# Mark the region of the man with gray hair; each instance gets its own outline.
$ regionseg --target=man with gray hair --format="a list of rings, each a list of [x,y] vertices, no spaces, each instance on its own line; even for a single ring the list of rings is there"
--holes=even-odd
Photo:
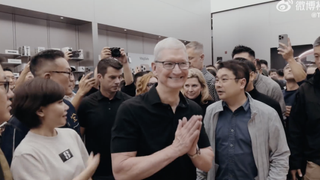
[[[158,43],[154,50],[155,60],[152,64],[153,73],[158,77],[158,83],[150,89],[147,93],[137,96],[122,103],[118,110],[111,137],[111,152],[113,172],[115,179],[143,179],[154,180],[171,179],[196,180],[196,168],[206,172],[210,170],[214,155],[202,123],[202,109],[194,102],[184,97],[180,91],[187,79],[189,65],[186,47],[179,40],[172,38],[166,38]]]
[[[300,86],[296,95],[296,98],[291,110],[290,117],[290,122],[288,128],[288,142],[291,153],[290,160],[290,167],[293,180],[297,180],[296,175],[302,177],[302,171],[305,165],[306,160],[306,171],[304,176],[304,180],[310,180],[319,179],[320,175],[320,112],[320,65],[320,37],[318,37],[314,43],[313,47],[314,51],[315,62],[317,66],[316,72],[315,72],[313,77]]]
[[[219,100],[218,96],[216,92],[214,84],[215,80],[215,77],[210,73],[207,70],[203,63],[204,59],[203,46],[202,44],[196,41],[192,41],[186,45],[188,55],[189,63],[190,61],[190,66],[193,68],[199,69],[203,74],[204,76],[209,89],[209,92],[214,101],[215,101]]]

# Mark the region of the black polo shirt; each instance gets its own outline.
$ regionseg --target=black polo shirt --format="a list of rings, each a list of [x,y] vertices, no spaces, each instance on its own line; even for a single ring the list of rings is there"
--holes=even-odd
[[[100,163],[94,175],[95,176],[108,176],[113,178],[111,162],[110,147],[111,129],[115,120],[116,114],[119,107],[123,102],[131,97],[126,94],[119,91],[117,92],[112,100],[110,100],[102,95],[100,91],[98,91],[84,98],[81,103],[78,110],[78,116],[79,122],[81,127],[85,128],[85,144],[89,154],[92,150],[95,153],[100,153],[101,157],[100,159]]]
[[[180,92],[180,101],[175,113],[173,113],[171,106],[167,104],[163,104],[154,85],[149,92],[135,97],[123,103],[120,107],[117,114],[116,120],[112,129],[111,149],[111,153],[130,152],[136,151],[138,156],[147,156],[163,149],[172,144],[178,124],[178,120],[185,117],[189,120],[194,115],[201,115],[202,111],[201,107],[193,101],[186,99]],[[178,158],[164,168],[147,179],[150,180],[176,179],[187,180],[196,180],[196,169],[188,155],[187,154]],[[209,140],[202,125],[202,127],[198,144],[199,148],[205,148],[210,146]]]

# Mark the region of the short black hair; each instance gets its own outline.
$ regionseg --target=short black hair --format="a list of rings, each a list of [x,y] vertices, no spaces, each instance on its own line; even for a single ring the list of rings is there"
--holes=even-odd
[[[239,78],[235,80],[237,83],[238,79],[245,78],[246,80],[246,84],[244,89],[246,89],[247,85],[249,81],[250,74],[249,67],[244,63],[238,60],[230,60],[226,61],[222,61],[219,65],[218,68],[218,70],[224,68],[228,69],[228,70],[232,71],[236,78]]]
[[[206,65],[206,68],[211,67],[215,68],[215,69],[217,68],[213,65]]]
[[[104,77],[107,72],[107,68],[110,67],[115,68],[113,69],[121,70],[123,66],[119,61],[113,58],[106,58],[101,60],[100,60],[97,66],[97,73],[102,75],[102,77],[103,75]]]
[[[270,69],[268,73],[269,75],[273,72],[277,72],[277,70],[275,69]]]
[[[138,73],[134,74],[134,83],[135,85],[138,78],[143,76],[144,75],[149,73],[151,71],[139,71],[141,72],[136,72]]]
[[[279,69],[275,72],[279,75],[277,76],[283,77],[284,75],[283,70],[281,69]]]
[[[255,59],[255,52],[249,47],[241,45],[236,46],[233,50],[232,55],[232,57],[233,59],[236,54],[247,52],[245,53],[248,53],[251,57],[252,55]]]
[[[64,92],[64,88],[53,80],[39,77],[33,79],[24,83],[15,89],[15,97],[12,105],[13,111],[13,115],[29,128],[31,129],[34,128],[39,127],[42,123],[37,113],[40,107],[45,107],[60,100],[62,100],[65,94]]]
[[[259,60],[261,64],[265,64],[268,68],[268,62],[265,60],[261,59]]]
[[[216,74],[216,71],[213,69],[207,69],[207,71],[213,75],[215,78]]]
[[[237,60],[247,65],[250,71],[255,72],[257,72],[255,65],[250,61],[244,58],[235,58],[235,60]]]
[[[9,71],[13,73],[13,71],[9,68],[3,68],[3,71]]]
[[[30,62],[30,70],[31,72],[35,77],[40,75],[38,73],[40,69],[47,65],[46,61],[47,62],[52,62],[56,60],[58,58],[64,58],[64,54],[63,52],[59,50],[55,50],[49,49],[50,50],[45,50],[40,52],[34,56],[32,58]]]

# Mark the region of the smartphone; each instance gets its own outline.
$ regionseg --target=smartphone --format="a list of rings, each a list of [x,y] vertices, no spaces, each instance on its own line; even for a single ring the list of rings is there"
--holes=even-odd
[[[89,79],[94,78],[94,73],[92,72],[92,74],[87,78]],[[85,76],[90,73],[91,73],[91,71],[89,71],[85,73],[84,76]]]
[[[150,66],[147,64],[141,64],[141,71],[145,72],[146,71],[150,71]]]
[[[279,35],[278,40],[279,40],[279,44],[282,43],[286,45],[287,47],[288,45],[288,35],[286,34],[281,34],[283,35]]]

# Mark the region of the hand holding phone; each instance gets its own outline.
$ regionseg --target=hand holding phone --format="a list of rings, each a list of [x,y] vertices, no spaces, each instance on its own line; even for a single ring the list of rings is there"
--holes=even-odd
[[[288,35],[284,34],[285,35],[279,35],[279,48],[276,50],[278,50],[278,54],[282,55],[283,58],[287,61],[294,59],[294,52],[292,48],[290,38],[289,40]]]
[[[279,38],[279,45],[281,43],[286,45],[287,47],[288,45],[288,35],[286,34],[281,34],[283,35],[279,35],[278,40]]]

